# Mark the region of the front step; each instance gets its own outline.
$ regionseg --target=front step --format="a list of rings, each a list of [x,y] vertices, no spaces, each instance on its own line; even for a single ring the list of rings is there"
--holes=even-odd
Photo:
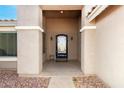
[[[75,88],[74,84],[72,80],[72,77],[65,77],[59,76],[61,77],[58,76],[56,77],[52,77],[49,84],[48,88]]]

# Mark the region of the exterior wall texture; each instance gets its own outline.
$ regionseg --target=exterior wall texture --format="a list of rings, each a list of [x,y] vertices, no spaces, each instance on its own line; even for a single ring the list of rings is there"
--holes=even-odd
[[[84,60],[84,70],[83,68],[84,74],[94,74],[95,72],[94,73],[95,69],[96,54],[96,30],[86,30],[82,33],[84,33],[84,40],[83,38],[84,42],[84,54],[83,52]]]
[[[39,74],[40,72],[40,67],[39,69],[40,64],[39,47],[39,31],[37,30],[32,30],[28,31],[24,30],[25,31],[18,31],[18,39],[17,37],[18,41],[18,63],[17,61],[18,65],[17,64],[18,68],[17,69],[19,74]]]
[[[42,27],[42,11],[38,5],[32,5],[26,6],[28,5],[21,5],[23,6],[18,6],[17,9],[17,26],[21,26],[21,28],[16,30],[19,32],[17,33],[18,51],[18,59],[17,66],[18,74],[24,74],[22,75],[29,74],[39,74],[41,72],[42,68],[42,58],[43,60],[42,53],[42,32],[38,29],[37,28],[31,29],[30,27],[34,26],[41,27]],[[26,29],[22,27],[27,27],[27,29]]]
[[[81,69],[84,73],[84,32],[81,32]]]
[[[105,11],[99,16],[98,17],[96,21],[97,30],[96,31],[97,48],[97,60],[95,66],[96,64],[96,74],[112,87],[124,87],[124,53],[124,19],[124,6],[112,6]]]
[[[86,74],[94,74],[95,72],[95,68],[96,54],[96,30],[92,29],[88,30],[90,29],[85,29],[85,31],[84,29],[82,33],[81,31],[81,68],[85,75]],[[82,28],[86,26],[93,26],[95,25],[95,21],[94,21],[91,23],[90,24],[86,17],[86,14],[85,14],[88,9],[89,6],[85,6],[82,8],[82,12],[81,21],[82,19],[81,24],[81,26]]]
[[[0,69],[17,69],[17,61],[0,61]]]
[[[17,21],[18,19],[17,24],[19,26],[41,26],[42,22],[39,22],[42,20],[41,16],[42,14],[40,10],[41,10],[39,6],[37,5],[28,5],[30,6],[24,5],[19,5],[17,8]]]
[[[54,55],[55,58],[56,53],[55,55],[56,51],[56,45],[55,47],[56,43],[56,35],[61,34],[67,34],[68,36],[68,59],[71,60],[78,60],[79,56],[78,58],[78,46],[79,48],[78,41],[79,25],[78,18],[46,18],[46,30],[47,28],[46,37],[46,44],[47,42],[46,47],[47,47],[46,51],[48,61],[50,59],[50,55]],[[53,40],[50,40],[51,35],[53,38]],[[73,37],[73,40],[71,40],[71,37]]]
[[[43,66],[44,57],[43,52],[43,34],[40,30],[39,32],[39,73],[42,72]]]

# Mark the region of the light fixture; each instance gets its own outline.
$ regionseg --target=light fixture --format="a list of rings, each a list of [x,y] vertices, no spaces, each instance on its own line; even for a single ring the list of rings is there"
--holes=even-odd
[[[50,40],[53,40],[53,37],[51,35]]]
[[[73,36],[71,36],[71,40],[73,40]]]
[[[63,11],[61,9],[60,13],[63,14]]]

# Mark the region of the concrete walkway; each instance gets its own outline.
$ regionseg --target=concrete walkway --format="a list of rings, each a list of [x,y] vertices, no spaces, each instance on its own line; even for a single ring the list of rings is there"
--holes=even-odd
[[[43,76],[51,76],[49,77],[54,76],[66,76],[70,77],[83,75],[83,72],[81,70],[81,66],[80,62],[76,61],[61,62],[50,61],[46,61],[45,63],[44,61],[43,70],[40,75]]]
[[[55,76],[57,77],[52,77],[49,83],[49,84],[48,88],[74,88],[74,84],[72,80],[72,77],[64,76]]]

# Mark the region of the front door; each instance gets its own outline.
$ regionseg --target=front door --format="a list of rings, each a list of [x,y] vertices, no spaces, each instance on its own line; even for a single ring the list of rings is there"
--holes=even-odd
[[[68,36],[63,34],[60,34],[56,36],[56,59],[67,59],[68,57]]]

